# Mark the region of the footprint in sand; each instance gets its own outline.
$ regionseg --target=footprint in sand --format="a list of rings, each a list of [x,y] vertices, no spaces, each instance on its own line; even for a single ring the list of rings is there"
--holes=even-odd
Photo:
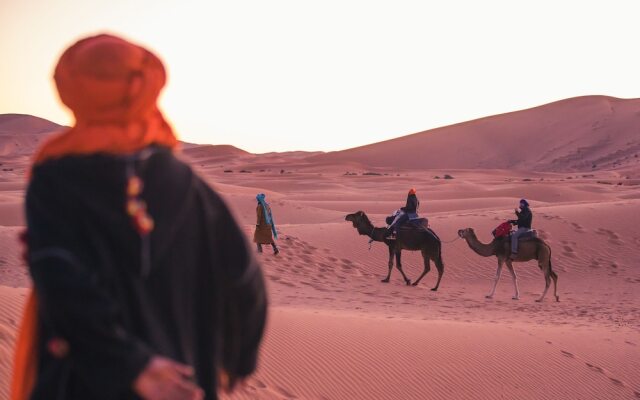
[[[586,366],[593,370],[600,373],[604,373],[605,372],[603,368],[593,365],[587,362],[585,362]]]
[[[623,382],[617,379],[610,377],[608,378],[615,384],[619,386],[623,386],[623,387],[625,386]]]
[[[576,232],[581,233],[585,233],[585,231],[583,227],[580,224],[573,222],[571,223],[574,228]]]
[[[574,251],[573,247],[565,245],[564,247],[563,245],[563,252],[564,256],[572,258],[576,258],[576,255]]]
[[[275,387],[275,391],[284,396],[285,396],[286,399],[297,399],[297,397],[293,394],[288,391],[284,388],[277,386]]]
[[[619,235],[612,231],[607,229],[602,228],[598,228],[595,232],[600,235],[607,236],[609,239],[609,243],[617,245],[622,245],[624,244],[620,239]]]
[[[561,353],[566,356],[571,358],[575,358],[575,357],[572,353],[562,350],[561,349]]]

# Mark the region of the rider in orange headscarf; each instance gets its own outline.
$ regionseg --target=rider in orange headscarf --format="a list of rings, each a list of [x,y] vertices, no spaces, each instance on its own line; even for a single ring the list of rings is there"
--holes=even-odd
[[[417,219],[418,217],[417,211],[419,207],[419,201],[417,198],[417,193],[415,188],[411,188],[408,193],[405,207],[402,207],[391,224],[387,227],[386,238],[390,240],[396,240],[396,232],[397,228],[401,226],[406,222],[410,220]]]

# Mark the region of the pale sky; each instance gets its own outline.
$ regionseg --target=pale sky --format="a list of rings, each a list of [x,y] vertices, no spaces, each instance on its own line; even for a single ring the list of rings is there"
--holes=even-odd
[[[164,61],[170,75],[160,105],[182,140],[199,143],[230,144],[254,152],[298,150],[340,150],[485,116],[527,108],[570,97],[597,94],[626,98],[640,97],[640,4],[639,0],[577,1],[471,1],[280,0],[230,1],[108,0],[0,0],[0,113],[29,113],[62,124],[72,124],[72,118],[59,102],[51,78],[56,61],[64,49],[82,37],[106,31],[119,34],[156,52]]]

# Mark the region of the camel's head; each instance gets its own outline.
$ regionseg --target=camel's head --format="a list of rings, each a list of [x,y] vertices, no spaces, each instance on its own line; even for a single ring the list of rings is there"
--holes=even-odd
[[[358,212],[346,215],[345,220],[348,221],[352,222],[354,228],[357,228],[360,223],[366,218],[364,212],[362,211],[356,211]]]
[[[458,236],[464,239],[465,239],[473,235],[475,235],[473,228],[465,228],[467,229],[462,229],[458,230]]]

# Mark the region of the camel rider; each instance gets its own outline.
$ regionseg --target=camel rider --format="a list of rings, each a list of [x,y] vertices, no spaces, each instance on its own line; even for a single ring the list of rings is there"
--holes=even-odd
[[[511,256],[513,259],[517,255],[518,249],[518,243],[519,237],[531,230],[532,222],[532,213],[529,207],[529,202],[525,199],[521,199],[519,205],[520,212],[518,209],[515,209],[515,213],[518,218],[515,220],[510,220],[509,222],[514,225],[517,225],[517,229],[511,235]]]
[[[411,188],[408,193],[405,207],[402,207],[400,212],[389,226],[387,230],[386,238],[391,240],[395,239],[396,229],[400,226],[406,222],[410,220],[417,219],[418,217],[417,211],[419,207],[419,201],[416,195],[416,188]]]

